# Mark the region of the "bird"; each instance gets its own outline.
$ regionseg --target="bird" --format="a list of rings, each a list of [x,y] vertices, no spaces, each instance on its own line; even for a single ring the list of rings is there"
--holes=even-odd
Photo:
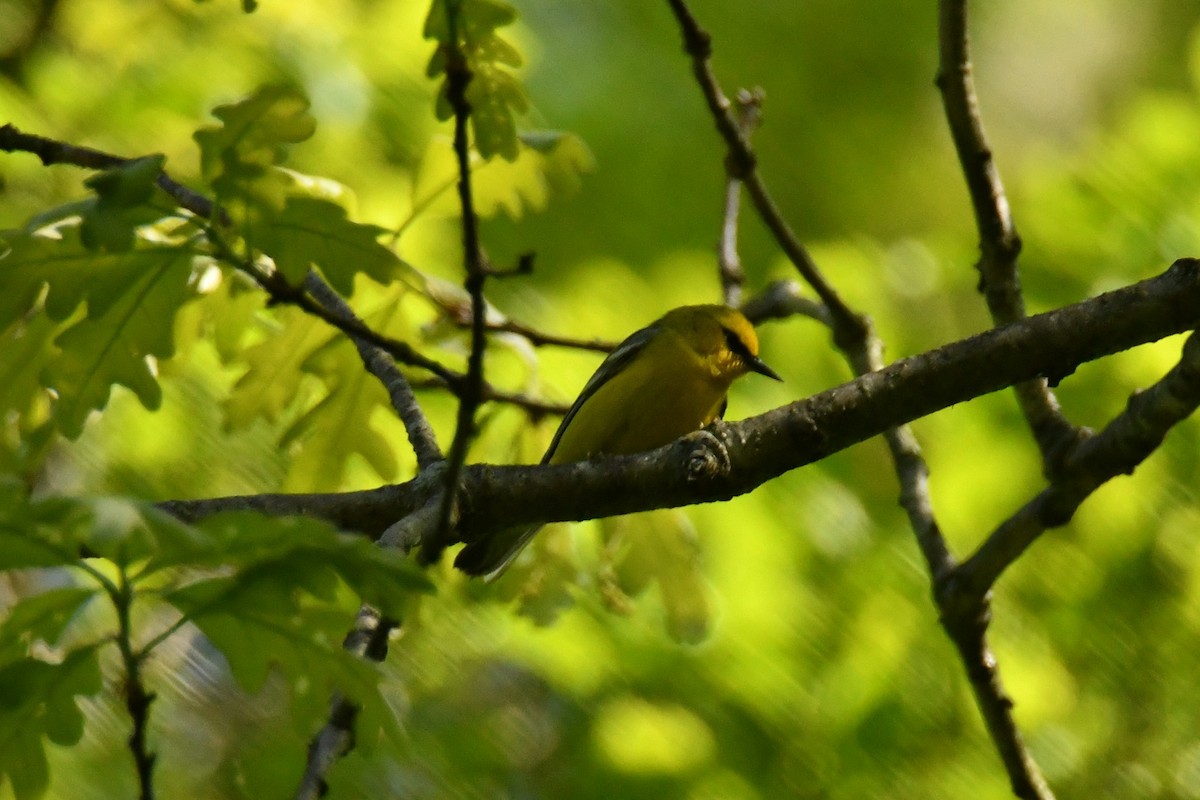
[[[690,305],[673,309],[654,322],[628,336],[603,361],[564,416],[540,464],[564,464],[604,455],[623,455],[657,449],[724,416],[730,385],[751,371],[779,381],[781,377],[758,357],[758,339],[750,321],[737,309],[721,305]],[[455,558],[455,567],[471,576],[498,577],[529,542],[542,525],[500,529],[466,545]]]

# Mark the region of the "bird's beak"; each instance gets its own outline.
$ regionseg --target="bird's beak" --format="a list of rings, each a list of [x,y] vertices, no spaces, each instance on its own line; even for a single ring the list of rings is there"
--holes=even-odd
[[[755,355],[746,360],[747,367],[751,371],[768,377],[781,382],[783,380],[775,371]]]

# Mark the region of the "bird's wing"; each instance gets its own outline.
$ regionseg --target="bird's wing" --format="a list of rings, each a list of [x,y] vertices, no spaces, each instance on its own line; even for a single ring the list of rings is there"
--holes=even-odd
[[[549,463],[566,429],[585,402],[602,386],[628,366],[654,337],[659,331],[658,326],[652,325],[634,332],[616,347],[601,364],[586,384],[560,424],[542,460],[543,464]]]

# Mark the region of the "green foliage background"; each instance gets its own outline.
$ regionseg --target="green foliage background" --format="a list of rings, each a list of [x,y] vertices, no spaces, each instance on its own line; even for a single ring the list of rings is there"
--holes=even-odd
[[[429,573],[437,593],[418,599],[404,583],[405,627],[378,686],[381,717],[332,775],[333,797],[1002,798],[1009,793],[950,646],[940,631],[883,445],[872,441],[727,504],[542,533],[536,561],[489,587],[469,584],[443,563]],[[269,84],[295,84],[310,99],[316,134],[288,150],[286,163],[310,197],[287,208],[289,224],[330,219],[307,203],[346,206],[350,221],[400,232],[370,277],[333,276],[369,323],[460,366],[467,344],[443,312],[463,302],[449,126],[437,119],[424,1],[265,2],[250,16],[233,2],[61,0],[50,29],[14,61],[37,7],[29,0],[0,0],[0,48],[10,47],[0,88],[0,118],[29,131],[130,156],[162,153],[173,177],[208,192],[194,131],[217,123],[210,113]],[[665,3],[518,1],[518,22],[502,32],[525,63],[511,68],[530,105],[517,127],[552,145],[479,164],[476,173],[485,247],[500,266],[536,250],[536,273],[489,286],[496,312],[562,335],[615,340],[674,306],[719,298],[714,256],[723,187],[722,153]],[[892,358],[919,352],[989,326],[975,283],[972,218],[932,82],[937,63],[934,2],[694,2],[695,13],[714,34],[715,67],[725,87],[763,85],[769,98],[755,143],[763,172],[789,218],[837,288],[875,320]],[[414,460],[378,386],[363,373],[351,346],[296,310],[274,308],[227,276],[214,287],[160,287],[197,296],[171,316],[149,320],[129,374],[97,417],[95,391],[54,426],[39,381],[57,331],[45,318],[1,330],[2,467],[46,495],[119,495],[147,501],[241,493],[363,488],[412,476]],[[1200,14],[1189,0],[1020,1],[979,7],[973,30],[982,110],[1025,244],[1021,265],[1030,311],[1043,310],[1160,272],[1177,256],[1200,256]],[[1033,752],[1063,797],[1200,798],[1197,475],[1200,426],[1184,423],[1137,473],[1103,488],[1067,528],[1049,534],[1000,582],[992,641]],[[295,674],[269,670],[261,632],[213,628],[234,672],[206,640],[187,633],[167,640],[148,663],[161,795],[207,798],[279,796],[299,780],[306,740],[324,716],[322,691],[296,692]],[[1042,486],[1038,456],[1007,394],[955,407],[915,425],[930,463],[938,519],[953,546],[965,552]],[[59,691],[81,694],[82,730],[48,730],[50,797],[129,797],[133,768],[113,782],[128,733],[117,693],[83,665]],[[800,318],[762,329],[763,353],[786,382],[744,381],[731,396],[731,417],[751,415],[848,379],[822,328]],[[1180,343],[1172,340],[1083,367],[1059,388],[1071,420],[1098,427],[1173,364]],[[493,337],[487,376],[496,384],[568,402],[597,364],[597,355],[533,347],[516,336]],[[0,159],[0,229],[18,229],[47,208],[89,197],[82,172],[11,154]],[[15,570],[4,574],[3,604],[56,585],[63,635],[85,647],[109,622],[78,590],[86,578]],[[554,427],[510,407],[488,408],[473,460],[535,461]],[[310,585],[291,557],[273,574],[305,583],[312,628],[335,634],[357,600],[328,575]],[[742,253],[752,289],[792,274],[751,215],[745,218]],[[421,394],[444,447],[452,435],[454,402],[433,389]],[[78,297],[53,322],[78,322]],[[106,233],[143,221],[103,219]],[[365,249],[364,228],[338,228]],[[92,314],[103,282],[86,284]],[[85,266],[120,283],[105,262]]]

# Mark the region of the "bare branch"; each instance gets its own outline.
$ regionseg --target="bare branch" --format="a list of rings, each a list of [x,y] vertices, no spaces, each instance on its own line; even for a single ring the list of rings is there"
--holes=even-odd
[[[809,253],[793,232],[769,194],[756,168],[757,159],[710,66],[711,37],[699,24],[684,0],[668,0],[681,29],[685,51],[691,57],[693,70],[717,127],[727,146],[726,169],[728,174],[744,182],[760,216],[787,257],[828,308],[832,319],[835,342],[844,349],[853,349],[867,337],[868,321],[851,311],[824,277]]]
[[[813,299],[803,296],[799,284],[795,281],[774,281],[763,290],[743,303],[740,310],[753,324],[757,325],[769,320],[789,318],[796,315],[808,317],[828,327],[833,323],[826,307]]]
[[[546,416],[562,416],[566,414],[571,405],[541,399],[524,394],[504,391],[496,388],[489,383],[485,383],[483,392],[484,400],[488,402],[495,402],[515,406],[525,411],[528,415],[536,420]],[[423,381],[413,383],[414,389],[443,389],[447,388],[445,383],[439,379],[433,378]]]
[[[755,207],[785,253],[821,298],[836,344],[848,358],[856,374],[863,375],[882,369],[882,347],[867,317],[852,313],[824,281],[811,257],[792,232],[755,169],[755,159],[744,136],[731,124],[728,105],[708,65],[710,45],[708,34],[701,29],[682,0],[669,0],[684,31],[685,48],[693,58],[693,68],[728,148],[727,167],[733,176],[741,169]],[[1011,701],[1004,695],[984,637],[985,625],[981,625],[971,643],[949,631],[963,658],[976,696],[1014,786],[1037,786],[1041,780],[1011,720]],[[901,503],[907,513],[934,584],[956,564],[936,523],[928,490],[928,470],[915,437],[907,426],[897,426],[884,432],[901,484]],[[983,671],[991,674],[987,681],[974,678]],[[1008,757],[1014,751],[1019,757]]]
[[[942,623],[959,654],[985,724],[1008,774],[1014,795],[1025,800],[1054,800],[1054,796],[1023,740],[1012,714],[1013,704],[999,677],[997,661],[986,640],[986,629],[990,619],[990,611],[986,602],[977,606],[973,614],[957,617],[948,617],[943,613]]]
[[[978,599],[986,593],[1002,573],[1047,529],[1065,525],[1085,499],[1106,482],[1121,475],[1129,474],[1158,448],[1171,428],[1194,413],[1200,402],[1200,340],[1194,333],[1185,343],[1180,362],[1154,386],[1131,397],[1125,410],[1100,432],[1088,439],[1075,449],[1049,486],[992,533],[981,547],[955,571],[947,588],[958,599]]]
[[[1023,318],[1025,311],[1017,266],[1021,245],[1002,182],[983,128],[973,81],[969,50],[966,0],[941,0],[939,18],[940,65],[936,83],[941,91],[946,116],[970,196],[980,241],[980,286],[995,325],[1004,324]],[[1055,396],[1044,378],[1015,386],[1020,407],[1039,447],[1048,472],[1053,472],[1057,464],[1080,439],[1080,431],[1063,416]]]
[[[89,169],[110,169],[128,164],[132,160],[90,148],[78,146],[36,135],[23,133],[11,124],[0,125],[0,149],[9,152],[28,152],[38,156],[44,165],[67,164]],[[157,178],[157,184],[182,207],[203,218],[212,218],[214,207],[212,201],[180,184],[163,172]]]
[[[418,469],[422,471],[443,459],[433,430],[418,403],[408,382],[385,351],[361,337],[351,335],[366,369],[378,378],[388,393],[393,407],[404,424],[409,441],[417,458]],[[310,271],[306,277],[304,286],[318,303],[344,320],[358,319],[346,301],[314,272]]]
[[[741,264],[737,246],[742,180],[730,170],[726,187],[722,229],[718,247],[719,271],[725,305],[738,308],[742,302],[742,288],[745,281],[745,275]],[[736,94],[738,127],[743,137],[748,141],[758,123],[765,94],[759,89],[750,91],[743,89]]]
[[[471,342],[466,375],[459,401],[455,433],[447,458],[446,480],[437,539],[426,544],[421,553],[421,560],[429,564],[438,559],[448,537],[455,505],[458,501],[459,481],[469,445],[475,434],[475,412],[483,400],[486,307],[483,294],[487,274],[478,234],[478,222],[474,206],[470,160],[469,126],[472,109],[467,98],[467,89],[473,77],[459,41],[460,4],[448,0],[445,5],[450,40],[445,46],[446,97],[454,113],[453,147],[458,164],[458,192],[461,212],[464,267],[466,275],[464,285],[471,299]]]
[[[329,720],[310,742],[307,755],[305,773],[294,797],[298,800],[313,800],[325,796],[327,789],[325,778],[335,763],[353,749],[359,708],[340,693],[332,699]],[[344,648],[360,657],[382,663],[387,657],[389,635],[400,623],[382,616],[369,606],[362,606],[356,619],[355,628],[346,638]]]

